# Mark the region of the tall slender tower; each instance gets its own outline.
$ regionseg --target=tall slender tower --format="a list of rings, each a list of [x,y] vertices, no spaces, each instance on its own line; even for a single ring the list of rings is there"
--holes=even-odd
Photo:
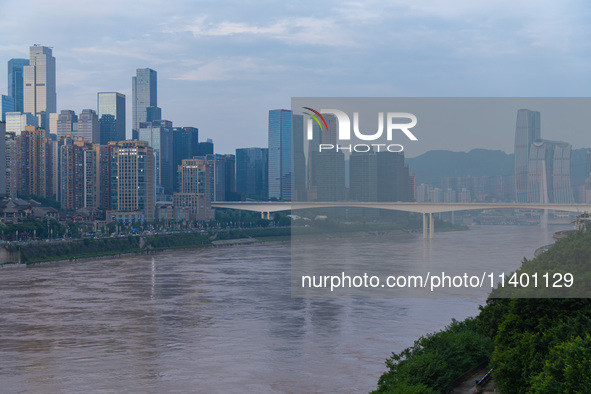
[[[157,72],[148,68],[136,70],[136,76],[132,77],[132,138],[137,140],[139,132],[139,124],[142,122],[149,122],[162,119],[161,110],[157,105]]]
[[[291,158],[292,150],[292,110],[278,109],[269,111],[268,136],[268,168],[269,198],[274,198],[278,200],[290,201],[292,196],[291,184],[292,168],[292,162]]]
[[[528,173],[529,153],[530,147],[534,141],[541,139],[540,122],[540,112],[524,109],[520,109],[517,114],[515,140],[515,180],[516,202],[520,203],[524,203],[528,202]]]
[[[35,45],[30,48],[30,54],[29,65],[23,67],[24,98],[23,111],[35,115],[39,118],[40,127],[44,128],[48,131],[48,121],[49,113],[53,113],[57,112],[56,83],[56,66],[55,59],[52,55],[52,49],[44,46]]]
[[[29,60],[27,59],[14,58],[8,61],[8,96],[11,96],[14,100],[15,112],[24,112],[24,93],[23,72],[23,68],[29,65]]]

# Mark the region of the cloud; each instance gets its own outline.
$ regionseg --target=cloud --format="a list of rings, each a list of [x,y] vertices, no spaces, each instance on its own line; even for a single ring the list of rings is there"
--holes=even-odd
[[[164,33],[174,34],[179,33],[191,33],[195,38],[213,37],[252,36],[252,37],[278,40],[286,43],[331,46],[341,46],[346,45],[351,46],[355,41],[347,33],[345,26],[341,26],[333,17],[320,18],[316,17],[304,17],[282,18],[273,23],[265,25],[258,25],[253,23],[225,21],[217,22],[212,21],[210,17],[200,16],[178,26],[176,20],[163,29]]]
[[[197,81],[222,81],[252,79],[261,79],[271,71],[276,71],[278,68],[268,64],[268,61],[251,57],[219,57],[211,61],[194,66],[187,71],[178,76],[170,78],[174,80]]]

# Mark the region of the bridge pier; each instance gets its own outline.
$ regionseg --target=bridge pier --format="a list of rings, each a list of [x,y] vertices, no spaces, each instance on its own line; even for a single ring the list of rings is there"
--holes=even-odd
[[[434,214],[432,213],[423,213],[423,238],[426,239],[432,239],[434,236]]]
[[[543,228],[547,228],[548,226],[548,209],[544,209],[541,213],[540,218],[540,226]]]

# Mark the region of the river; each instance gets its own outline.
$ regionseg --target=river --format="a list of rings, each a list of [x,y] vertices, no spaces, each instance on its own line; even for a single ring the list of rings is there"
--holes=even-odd
[[[375,389],[379,375],[385,371],[384,359],[410,345],[421,335],[441,329],[454,318],[459,319],[476,315],[484,299],[467,296],[433,298],[292,298],[290,288],[290,243],[278,242],[169,252],[72,263],[45,264],[26,268],[0,269],[0,387],[3,392],[222,392],[226,393],[327,392],[366,392]],[[436,233],[434,241],[424,242],[420,234],[404,235],[404,240],[391,236],[409,258],[435,259],[444,266],[460,258],[470,261],[486,259],[491,265],[503,264],[517,268],[523,257],[532,258],[535,248],[552,242],[552,232],[571,227],[564,225],[547,228],[511,226],[474,226],[469,231]]]

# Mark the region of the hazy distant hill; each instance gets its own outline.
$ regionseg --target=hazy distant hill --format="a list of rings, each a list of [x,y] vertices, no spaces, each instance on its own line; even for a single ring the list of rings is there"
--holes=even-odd
[[[468,152],[456,152],[444,150],[429,151],[417,157],[406,159],[410,170],[417,176],[417,185],[424,183],[436,186],[440,184],[441,178],[446,177],[475,176],[514,176],[514,155],[498,150],[475,149]],[[588,148],[572,149],[571,156],[571,182],[576,195],[579,186],[585,183],[586,174],[586,152]]]
[[[409,166],[409,170],[415,174],[417,179],[417,185],[423,183],[434,185],[438,184],[441,178],[446,177],[477,176],[510,176],[514,174],[514,155],[498,150],[475,149],[468,152],[456,152],[444,150],[429,151],[417,157],[405,159]]]

